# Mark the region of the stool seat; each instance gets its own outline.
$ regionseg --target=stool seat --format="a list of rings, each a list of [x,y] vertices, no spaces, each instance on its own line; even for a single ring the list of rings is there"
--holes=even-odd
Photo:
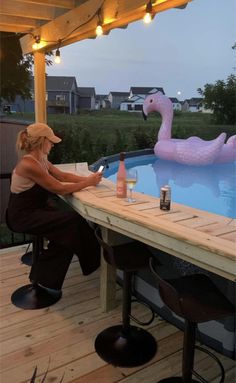
[[[194,354],[195,348],[206,353],[216,361],[221,371],[220,383],[223,383],[225,375],[223,366],[217,357],[209,351],[201,347],[195,346],[196,328],[198,323],[219,319],[234,315],[235,311],[234,305],[229,301],[206,275],[202,274],[195,274],[181,277],[174,279],[164,279],[158,273],[153,258],[149,260],[151,270],[157,278],[160,295],[164,303],[176,314],[185,319],[182,365],[182,377],[169,377],[161,380],[159,383],[198,383],[198,380],[194,380],[191,375],[194,375],[203,382],[208,383],[200,375],[195,372],[193,368],[194,362]]]
[[[166,282],[174,288],[178,294],[178,300],[179,304],[177,306],[175,300],[171,299],[171,295],[164,298],[170,308],[178,315],[193,322],[199,323],[223,318],[233,313],[234,307],[225,297],[208,277],[203,274],[192,274],[194,275],[183,276],[179,278],[166,280]],[[163,290],[162,292],[163,296],[165,293]]]
[[[116,366],[125,367],[133,367],[141,365],[151,360],[156,353],[157,349],[157,344],[155,339],[150,333],[139,327],[133,326],[130,324],[131,314],[131,286],[133,273],[143,267],[147,267],[149,263],[150,253],[146,246],[137,241],[115,246],[108,245],[101,237],[100,229],[96,228],[95,234],[100,244],[104,251],[104,257],[105,261],[118,269],[123,271],[123,296],[122,319],[122,325],[116,325],[105,329],[96,337],[95,344],[95,349],[98,354],[103,360]]]

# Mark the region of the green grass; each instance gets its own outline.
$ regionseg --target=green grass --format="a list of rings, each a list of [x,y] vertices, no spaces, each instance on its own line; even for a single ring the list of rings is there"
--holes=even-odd
[[[147,121],[144,121],[140,112],[123,112],[115,110],[102,110],[98,111],[82,111],[77,115],[70,115],[64,114],[56,115],[52,114],[48,115],[48,123],[56,132],[62,136],[63,142],[54,148],[50,159],[55,163],[62,163],[80,161],[86,161],[90,164],[94,162],[102,156],[106,156],[123,151],[128,151],[154,147],[161,122],[161,118],[159,114],[155,113],[150,114]],[[204,139],[208,140],[216,138],[222,131],[226,132],[228,136],[235,134],[235,127],[231,125],[215,125],[211,114],[193,113],[178,113],[174,116],[172,128],[172,137],[179,138],[187,138],[191,136],[198,136]],[[11,118],[29,121],[34,121],[34,114],[13,114]]]

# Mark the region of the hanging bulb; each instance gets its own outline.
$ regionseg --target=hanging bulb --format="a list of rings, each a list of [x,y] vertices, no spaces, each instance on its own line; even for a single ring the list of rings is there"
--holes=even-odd
[[[103,26],[102,28],[103,22],[102,11],[100,8],[97,13],[98,20],[97,24],[96,31],[95,31],[97,36],[99,36],[103,35]]]
[[[54,61],[56,64],[60,64],[61,62],[60,51],[58,48],[55,53],[55,57]]]
[[[36,35],[38,36],[34,36],[35,41],[34,42],[32,45],[32,48],[35,50],[39,49],[40,45],[40,36]]]
[[[103,35],[103,29],[101,24],[99,22],[96,28],[96,35],[99,36]]]
[[[146,6],[146,12],[143,18],[144,23],[148,24],[149,23],[151,22],[153,17],[152,12],[152,3],[153,2],[149,1]]]

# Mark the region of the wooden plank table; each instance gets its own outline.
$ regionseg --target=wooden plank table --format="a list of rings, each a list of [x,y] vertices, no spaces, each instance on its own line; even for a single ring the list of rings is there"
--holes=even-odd
[[[130,204],[123,199],[116,198],[114,183],[104,178],[102,182],[96,187],[90,187],[65,197],[66,202],[88,220],[100,224],[103,228],[103,234],[109,243],[114,244],[125,240],[136,239],[153,247],[164,251],[174,256],[233,281],[236,281],[236,220],[196,209],[175,203],[172,203],[170,211],[163,211],[159,209],[159,198],[139,193],[134,193],[137,202]],[[104,311],[108,311],[114,306],[115,294],[115,271],[102,260],[101,273],[101,304]],[[88,174],[87,164],[76,164],[80,175]],[[60,165],[62,169],[75,171],[68,165]]]

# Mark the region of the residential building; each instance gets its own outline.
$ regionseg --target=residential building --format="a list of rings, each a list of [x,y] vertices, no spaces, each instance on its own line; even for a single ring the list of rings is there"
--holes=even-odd
[[[110,91],[110,93],[108,95],[108,99],[110,103],[112,109],[120,109],[120,106],[121,102],[125,100],[129,96],[129,92],[118,92]]]
[[[46,76],[46,91],[47,113],[50,114],[57,114],[61,113],[70,114],[76,114],[79,108],[82,109],[95,109],[95,99],[96,95],[94,87],[77,87],[76,77],[72,76]],[[32,77],[31,84],[31,99],[24,100],[21,96],[16,96],[15,102],[11,103],[3,100],[2,105],[2,110],[7,113],[19,112],[24,113],[34,113],[34,80]]]
[[[172,102],[174,112],[175,111],[180,111],[182,110],[182,106],[180,101],[176,98],[174,97],[170,97],[171,102]]]
[[[186,99],[183,104],[182,107],[182,111],[189,112],[202,112],[203,104],[203,98],[192,98],[190,99]]]
[[[130,87],[129,97],[122,101],[120,105],[120,110],[125,111],[140,111],[142,110],[143,102],[147,95],[155,93],[159,91],[165,94],[163,88],[159,87]]]
[[[86,109],[93,110],[95,109],[96,101],[96,95],[95,88],[93,87],[78,87],[77,89],[79,97],[79,108],[82,109]]]
[[[108,96],[103,94],[100,94],[96,95],[95,105],[95,109],[97,110],[104,109],[109,109],[111,107],[110,102],[108,99]]]

